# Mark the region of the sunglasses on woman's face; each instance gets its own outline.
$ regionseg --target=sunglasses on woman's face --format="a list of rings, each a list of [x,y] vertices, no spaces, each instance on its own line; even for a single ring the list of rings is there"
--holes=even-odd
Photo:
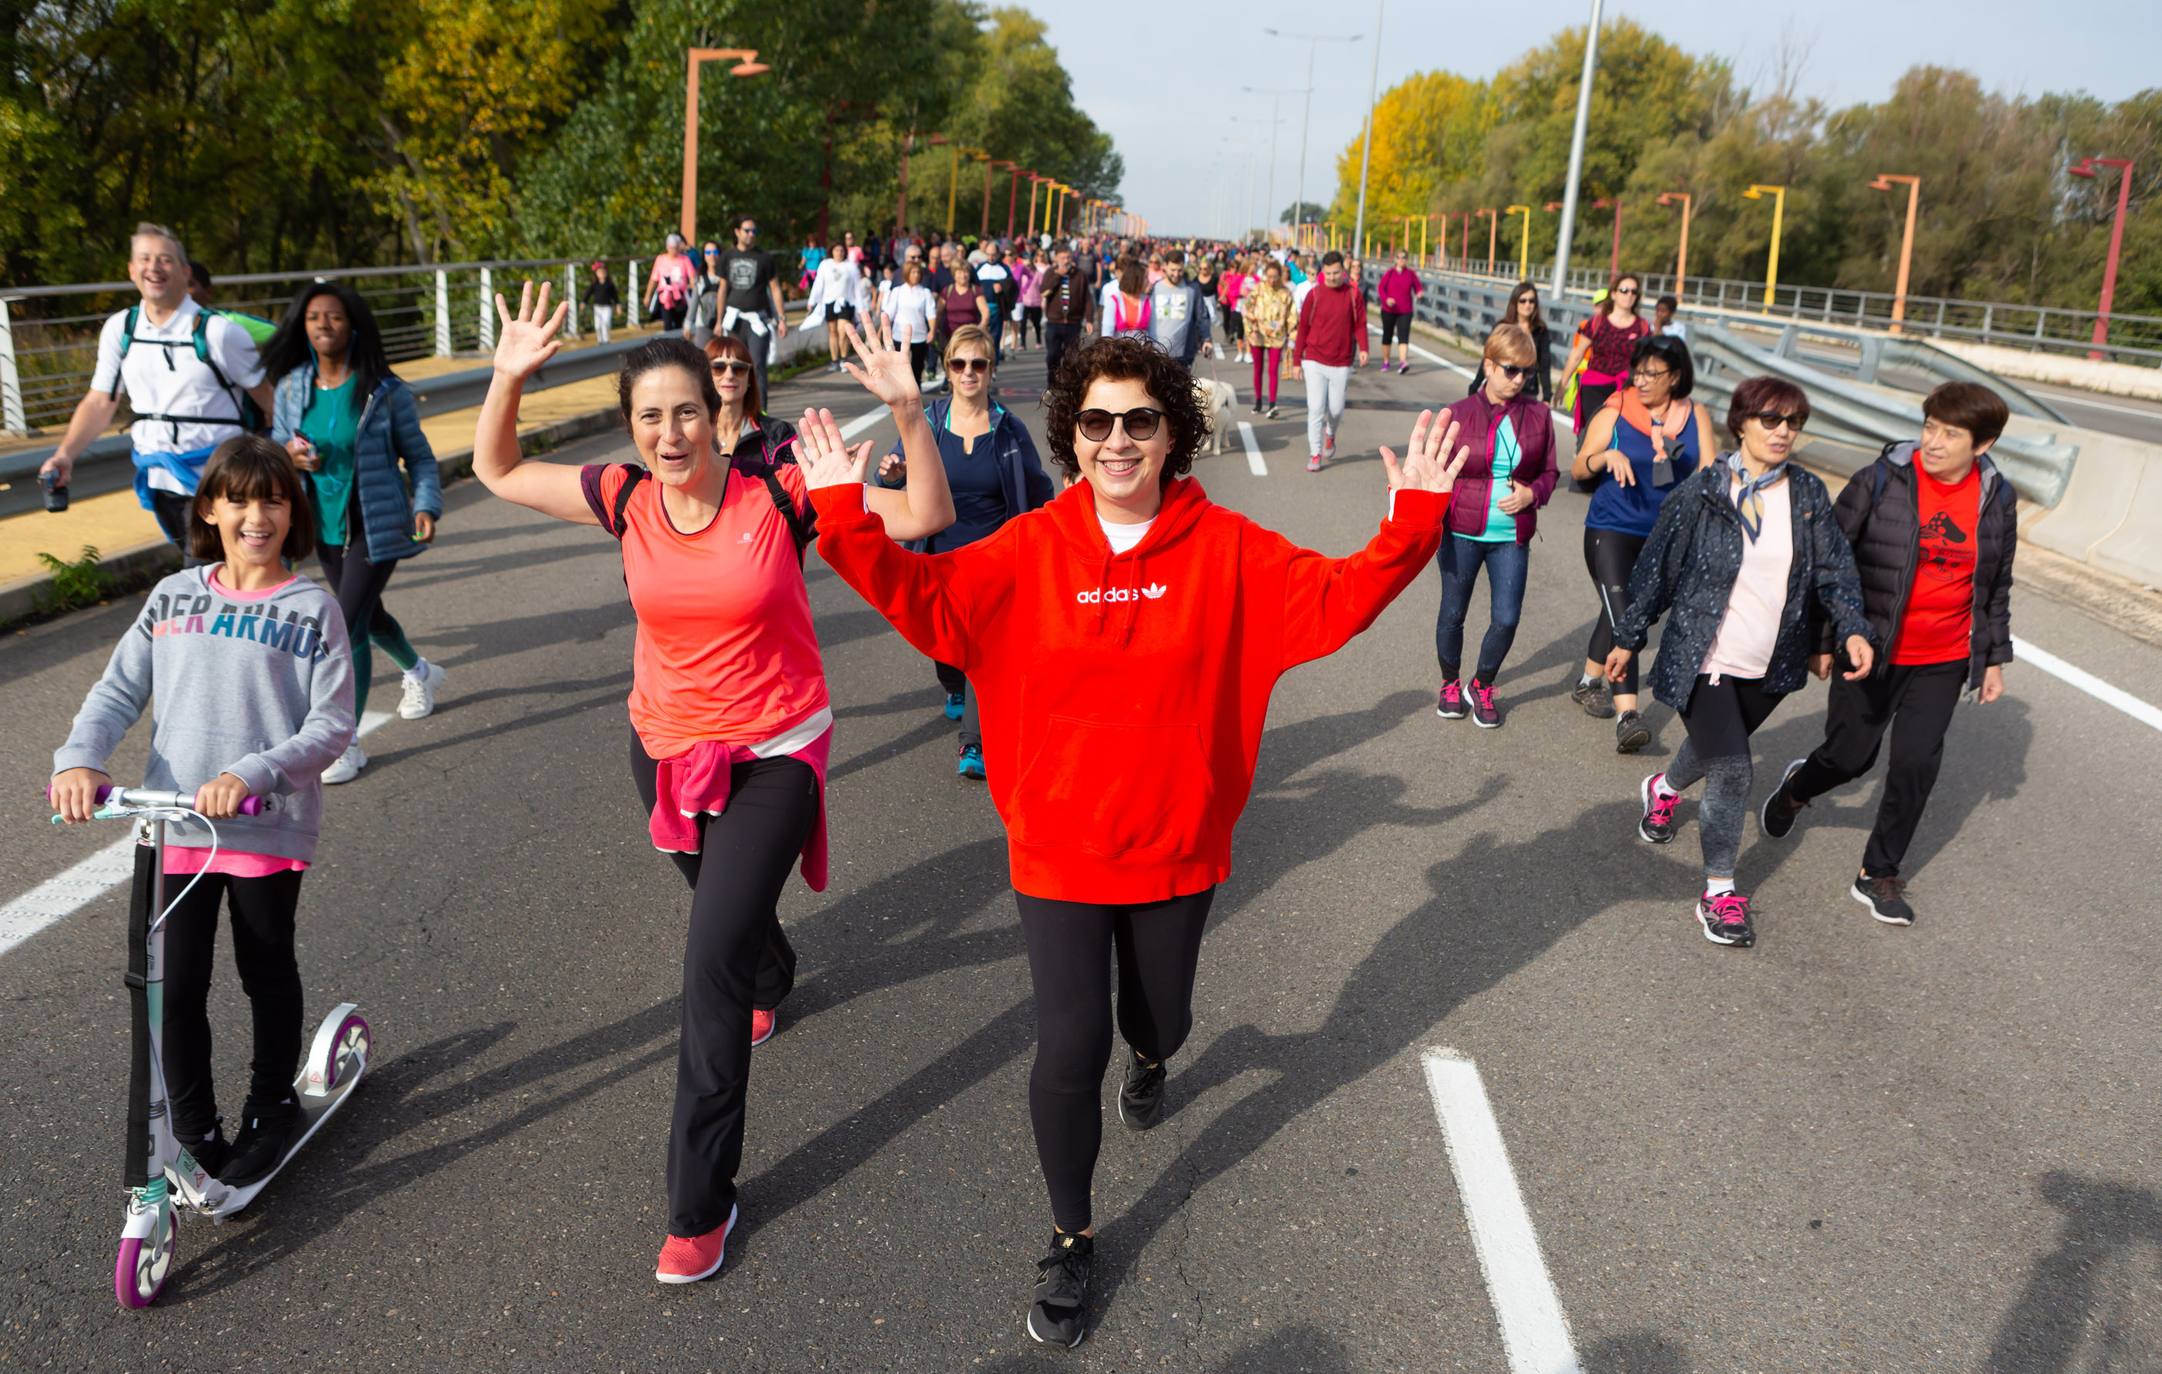
[[[1529,366],[1519,366],[1502,363],[1489,359],[1487,365],[1509,380],[1516,381],[1521,380],[1529,376],[1533,369]]]
[[[948,370],[965,374],[986,373],[991,369],[989,359],[979,358],[954,358],[947,361]]]
[[[1122,423],[1128,439],[1145,442],[1156,434],[1163,419],[1163,412],[1155,408],[1139,407],[1119,414],[1096,408],[1081,410],[1076,417],[1077,426],[1083,436],[1094,442],[1103,442],[1110,438],[1114,425]]]
[[[1794,432],[1799,433],[1806,423],[1806,416],[1799,413],[1759,412],[1753,417],[1768,431],[1775,430],[1783,426],[1791,428]]]
[[[750,364],[732,360],[716,360],[711,363],[711,372],[717,376],[747,376],[753,371]]]

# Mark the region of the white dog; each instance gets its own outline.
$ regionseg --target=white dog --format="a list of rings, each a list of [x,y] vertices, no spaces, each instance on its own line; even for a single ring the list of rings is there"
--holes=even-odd
[[[1231,418],[1236,408],[1236,392],[1231,385],[1212,378],[1196,378],[1194,382],[1196,397],[1208,418],[1211,454],[1222,454],[1226,447],[1226,432],[1231,426]]]

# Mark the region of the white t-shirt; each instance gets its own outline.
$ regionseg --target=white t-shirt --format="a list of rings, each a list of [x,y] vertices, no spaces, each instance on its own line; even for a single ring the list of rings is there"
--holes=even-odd
[[[210,422],[135,419],[130,432],[132,446],[139,452],[181,453],[211,447],[241,433],[241,395],[220,385],[211,370],[195,355],[193,335],[200,307],[189,298],[160,326],[152,326],[147,309],[138,312],[132,343],[123,358],[120,343],[126,331],[126,310],[114,313],[101,330],[92,391],[111,393],[117,387],[137,415],[201,416]],[[262,382],[262,366],[252,337],[233,320],[213,313],[205,324],[205,340],[210,356],[234,387],[243,391]],[[154,489],[187,494],[176,478],[161,468],[150,469],[147,482]]]
[[[1135,524],[1115,523],[1107,520],[1098,514],[1099,523],[1114,554],[1122,554],[1137,546],[1146,535],[1154,522],[1154,518]]]
[[[1793,532],[1789,481],[1783,478],[1762,489],[1762,526],[1756,539],[1743,538],[1743,559],[1724,614],[1700,672],[1708,676],[1753,679],[1763,678],[1775,647],[1785,605],[1793,555]],[[1726,477],[1730,498],[1739,487],[1737,479]]]
[[[1307,296],[1318,282],[1318,278],[1310,277],[1306,281],[1296,284],[1292,289],[1294,300],[1292,319],[1294,326],[1303,308],[1303,303]]]
[[[929,342],[935,299],[928,288],[920,284],[903,284],[892,285],[882,309],[893,327],[893,338],[896,343]]]

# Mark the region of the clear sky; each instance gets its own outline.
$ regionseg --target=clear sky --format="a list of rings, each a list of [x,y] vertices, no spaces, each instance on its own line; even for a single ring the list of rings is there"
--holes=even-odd
[[[1241,86],[1304,88],[1308,44],[1267,37],[1261,29],[1366,35],[1357,42],[1324,42],[1317,48],[1305,187],[1307,198],[1326,203],[1333,188],[1333,158],[1361,129],[1373,56],[1374,0],[1065,0],[1020,0],[1043,19],[1073,81],[1075,101],[1112,135],[1125,162],[1124,198],[1163,232],[1220,233],[1254,222],[1268,179],[1270,98],[1242,93]],[[1692,52],[1728,58],[1743,85],[1766,86],[1783,46],[1805,54],[1799,88],[1836,106],[1881,99],[1908,67],[1929,62],[1973,71],[1988,88],[2014,93],[2080,90],[2113,101],[2162,82],[2162,0],[2085,0],[2071,5],[2030,0],[1607,0],[1605,16],[1625,15]],[[1385,0],[1379,80],[1382,91],[1414,72],[1438,69],[1484,78],[1589,14],[1589,0],[1516,0],[1502,7],[1450,0]],[[1292,204],[1300,150],[1302,96],[1283,97],[1272,214]]]

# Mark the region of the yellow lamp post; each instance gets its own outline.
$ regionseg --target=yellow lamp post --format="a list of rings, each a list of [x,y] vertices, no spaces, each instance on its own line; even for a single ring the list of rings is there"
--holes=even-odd
[[[1520,234],[1520,280],[1528,278],[1528,257],[1531,210],[1530,205],[1519,204],[1506,207],[1504,214],[1511,215],[1522,213],[1523,222]]]
[[[1910,175],[1879,173],[1870,184],[1871,189],[1890,191],[1895,184],[1904,183],[1909,191],[1900,260],[1897,275],[1890,333],[1901,334],[1908,289],[1918,201],[1919,177]]]
[[[1669,206],[1678,202],[1682,209],[1676,272],[1675,293],[1678,301],[1685,303],[1688,238],[1692,211],[1692,199],[1691,194],[1677,191],[1659,194],[1656,202],[1662,206]]]
[[[1743,193],[1746,199],[1761,200],[1766,193],[1774,197],[1774,209],[1767,267],[1767,279],[1762,304],[1768,309],[1772,307],[1777,283],[1780,243],[1783,225],[1783,203],[1787,188],[1783,185],[1752,185]]]

